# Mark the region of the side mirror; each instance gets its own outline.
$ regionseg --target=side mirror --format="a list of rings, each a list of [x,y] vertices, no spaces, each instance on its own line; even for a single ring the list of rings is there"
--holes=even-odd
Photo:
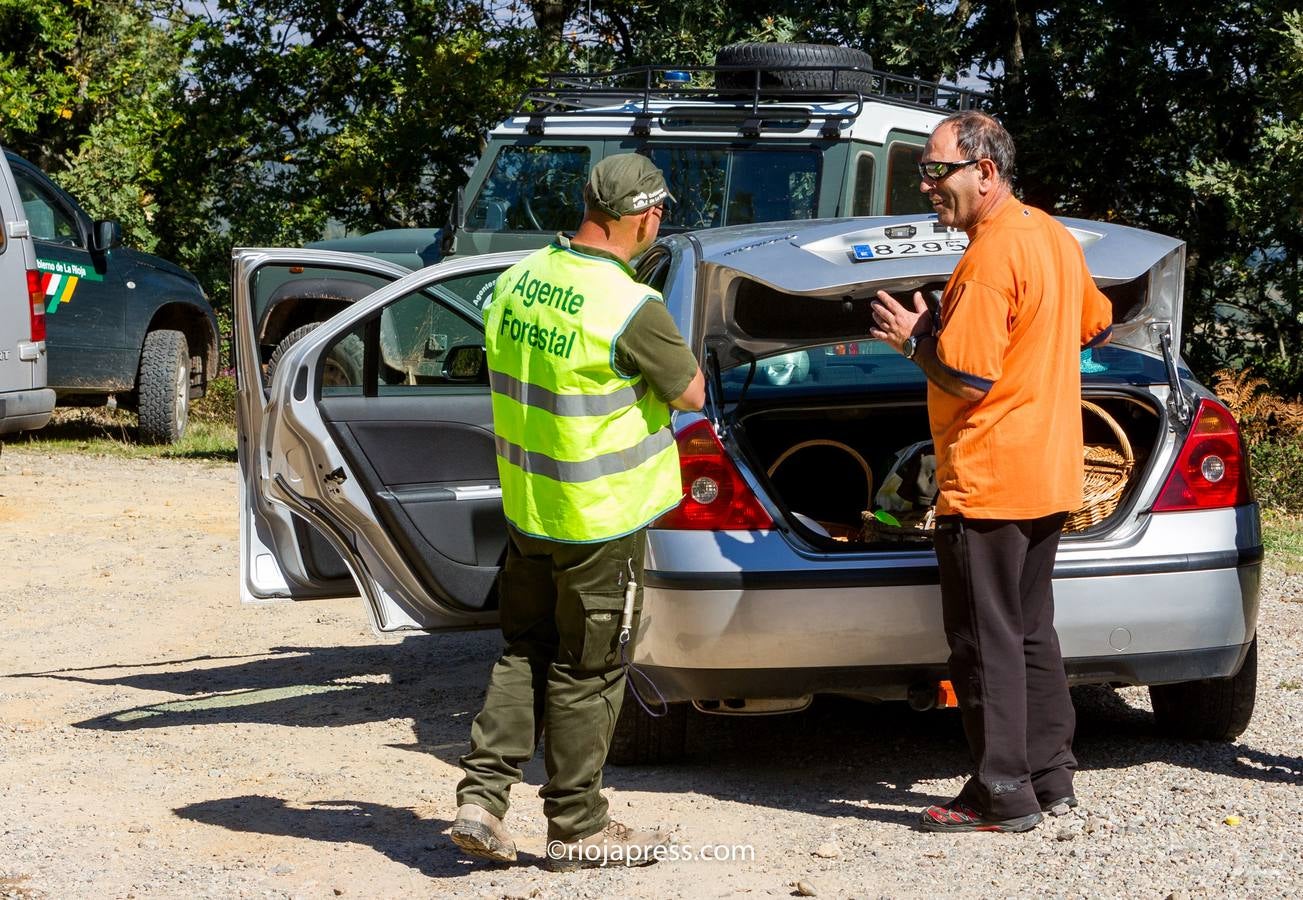
[[[446,381],[459,383],[488,384],[488,371],[485,350],[482,346],[475,344],[460,344],[452,347],[445,356],[442,376]]]
[[[94,223],[93,244],[92,249],[96,251],[106,251],[122,245],[122,229],[120,223],[114,220],[99,220]]]

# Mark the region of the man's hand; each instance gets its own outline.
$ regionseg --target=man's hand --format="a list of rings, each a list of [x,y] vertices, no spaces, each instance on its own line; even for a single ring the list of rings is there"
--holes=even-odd
[[[900,351],[906,339],[912,336],[931,333],[931,315],[921,292],[916,291],[913,296],[914,310],[908,310],[890,294],[884,291],[879,291],[871,306],[874,323],[869,332],[870,336],[883,341]]]

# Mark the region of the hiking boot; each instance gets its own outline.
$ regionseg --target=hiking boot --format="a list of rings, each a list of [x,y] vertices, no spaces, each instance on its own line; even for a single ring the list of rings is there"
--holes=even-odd
[[[553,871],[563,872],[590,867],[623,866],[631,867],[648,865],[657,861],[668,845],[669,833],[662,831],[636,831],[612,819],[603,830],[584,838],[569,842],[550,840],[547,846],[548,864]]]
[[[1073,795],[1070,795],[1042,804],[1042,811],[1047,814],[1055,817],[1059,817],[1065,815],[1078,806],[1078,799]]]
[[[514,862],[517,858],[515,841],[505,828],[501,819],[479,806],[472,804],[463,804],[459,808],[454,822],[449,831],[450,838],[459,848],[476,857],[499,862]]]
[[[945,804],[932,806],[923,812],[917,826],[922,831],[951,833],[966,832],[1025,832],[1035,827],[1043,818],[1041,811],[1010,819],[994,819],[986,817],[959,800],[955,799]]]

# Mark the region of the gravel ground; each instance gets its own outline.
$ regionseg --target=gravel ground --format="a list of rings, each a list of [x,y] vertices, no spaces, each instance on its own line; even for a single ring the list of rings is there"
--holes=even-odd
[[[1300,896],[1303,886],[1303,578],[1269,570],[1263,582],[1258,709],[1249,730],[1233,745],[1177,743],[1155,735],[1144,689],[1077,690],[1080,811],[1021,835],[931,836],[909,828],[921,806],[952,796],[961,783],[967,755],[956,716],[834,701],[817,703],[807,714],[740,721],[697,716],[691,725],[691,760],[673,768],[607,768],[612,812],[627,823],[677,825],[682,847],[744,847],[736,859],[665,862],[645,869],[552,874],[536,866],[544,841],[538,761],[530,766],[508,821],[524,850],[519,866],[502,868],[459,860],[444,835],[453,814],[457,767],[498,641],[490,632],[384,641],[371,635],[358,600],[246,607],[238,605],[234,466],[200,461],[139,461],[42,453],[10,446],[0,458],[0,537],[5,548],[0,610],[0,897],[667,897],[790,896],[800,883],[818,896]]]

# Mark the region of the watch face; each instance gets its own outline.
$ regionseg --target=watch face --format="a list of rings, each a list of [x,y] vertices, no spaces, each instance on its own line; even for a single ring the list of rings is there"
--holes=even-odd
[[[917,338],[912,336],[907,338],[903,345],[902,350],[904,356],[911,359],[914,355],[917,345]]]

